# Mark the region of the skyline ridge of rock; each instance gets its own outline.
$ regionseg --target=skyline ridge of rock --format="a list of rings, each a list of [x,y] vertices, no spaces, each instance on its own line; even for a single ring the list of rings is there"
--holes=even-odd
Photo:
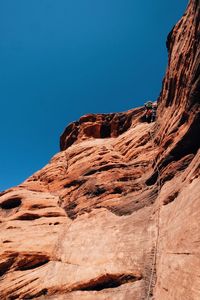
[[[60,138],[60,152],[54,156],[48,164],[19,185],[0,193],[0,242],[0,299],[94,300],[175,300],[179,299],[190,300],[200,300],[200,236],[199,232],[200,216],[199,196],[200,192],[200,73],[200,5],[198,0],[190,0],[186,12],[167,37],[167,46],[169,54],[168,66],[158,101],[158,114],[156,123],[145,123],[143,108],[137,108],[121,113],[99,114],[88,114],[67,126]]]

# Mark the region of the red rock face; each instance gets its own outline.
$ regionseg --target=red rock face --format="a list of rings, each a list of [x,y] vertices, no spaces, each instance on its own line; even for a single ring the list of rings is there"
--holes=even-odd
[[[200,190],[200,166],[199,135],[200,119],[199,34],[200,6],[198,1],[191,0],[186,12],[170,34],[167,41],[169,52],[169,64],[158,103],[158,120],[154,123],[147,124],[143,119],[144,112],[143,108],[134,109],[125,113],[90,115],[84,116],[66,128],[60,139],[61,152],[54,156],[48,165],[33,175],[20,185],[0,194],[0,225],[1,229],[0,268],[0,299],[60,299],[89,300],[154,299],[159,300],[200,299],[200,236],[199,232],[200,216],[199,200]]]
[[[60,139],[60,147],[61,151],[65,150],[73,144],[77,142],[91,138],[99,138],[103,139],[113,137],[117,137],[121,134],[125,132],[131,127],[134,116],[135,122],[138,121],[138,117],[141,116],[142,108],[131,110],[125,113],[121,113],[101,114],[97,115],[91,114],[81,117],[79,121],[74,122],[68,125],[68,126],[63,133]]]

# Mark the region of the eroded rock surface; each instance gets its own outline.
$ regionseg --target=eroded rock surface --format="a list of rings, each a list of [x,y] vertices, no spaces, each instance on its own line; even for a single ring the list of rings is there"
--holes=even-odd
[[[200,124],[199,31],[200,9],[198,1],[191,0],[186,12],[168,37],[169,64],[158,103],[158,120],[150,124],[144,122],[142,107],[123,113],[91,115],[82,116],[80,120],[69,125],[62,134],[60,141],[61,152],[55,155],[47,166],[34,174],[20,185],[1,193],[0,198],[0,242],[0,299],[30,299],[117,300],[135,299],[178,300],[200,299],[200,235],[199,231],[200,219],[200,165],[199,136]]]

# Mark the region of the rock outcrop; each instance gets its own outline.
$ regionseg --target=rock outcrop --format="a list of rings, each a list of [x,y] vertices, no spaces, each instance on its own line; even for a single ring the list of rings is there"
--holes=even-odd
[[[145,123],[143,116],[143,108],[134,109],[124,113],[89,115],[84,116],[66,128],[60,139],[61,152],[55,155],[47,166],[34,174],[20,185],[0,193],[0,242],[0,299],[42,299],[63,300],[67,299],[80,300],[127,299],[185,300],[200,299],[200,235],[199,231],[200,219],[200,141],[199,137],[200,127],[200,49],[199,45],[200,29],[200,3],[196,0],[191,0],[185,14],[168,36],[169,64],[158,103],[158,117],[155,123]]]

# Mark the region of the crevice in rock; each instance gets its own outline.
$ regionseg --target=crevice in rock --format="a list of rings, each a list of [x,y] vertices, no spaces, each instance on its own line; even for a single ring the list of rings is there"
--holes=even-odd
[[[162,185],[166,182],[172,179],[177,173],[177,172],[181,172],[185,170],[188,166],[194,157],[194,155],[193,154],[189,154],[178,161],[174,161],[170,166],[166,167],[166,169],[162,171],[162,175],[160,181],[161,179],[161,185]]]
[[[103,138],[107,138],[111,136],[111,127],[110,123],[103,123],[100,130],[100,137]]]
[[[27,300],[37,298],[41,296],[44,296],[48,294],[48,289],[45,288],[43,289],[37,293],[33,295],[29,294],[27,294],[22,298]]]
[[[166,205],[172,202],[178,197],[179,191],[177,191],[175,192],[170,195],[164,200],[163,204]]]
[[[111,193],[109,194],[122,194],[123,193],[123,189],[120,187],[115,187]]]
[[[78,180],[74,180],[64,185],[64,188],[69,188],[79,185],[80,186],[86,182],[86,180],[84,179],[76,179]]]
[[[182,126],[184,124],[188,121],[189,117],[188,113],[184,112],[183,112],[182,116],[179,122],[178,127]]]
[[[34,255],[26,255],[20,259],[17,263],[15,270],[23,271],[30,270],[37,268],[43,265],[48,263],[49,262],[49,258],[45,255],[38,255],[32,254]]]
[[[138,281],[142,279],[142,276],[140,275],[126,274],[104,274],[97,278],[91,280],[85,283],[83,283],[79,285],[75,288],[74,287],[73,291],[81,290],[79,291],[100,291],[106,289],[115,288],[127,283]]]
[[[127,175],[124,176],[116,180],[120,182],[126,182],[131,181],[136,178],[130,176],[130,175],[125,176]]]
[[[5,229],[15,229],[20,227],[14,226],[9,226]]]
[[[196,154],[196,153],[200,147],[200,139],[198,138],[200,130],[200,112],[198,113],[197,113],[194,120],[189,129],[185,135],[177,144],[175,148],[171,151],[171,155],[174,156],[176,161],[189,154]]]
[[[20,197],[16,197],[14,198],[6,199],[6,200],[0,203],[0,207],[3,209],[12,209],[18,207],[22,204],[22,201]]]
[[[64,209],[68,217],[72,220],[74,220],[76,218],[76,214],[75,210],[77,206],[77,203],[73,202],[70,202],[69,204],[64,207]]]
[[[152,186],[153,185],[157,182],[158,176],[158,174],[159,176],[158,171],[157,171],[153,173],[150,178],[145,181],[147,182],[145,182],[147,186]]]
[[[161,162],[159,166],[160,169],[163,169],[164,168],[169,164],[175,160],[174,156],[170,154],[168,154],[168,155],[164,157],[164,158]]]
[[[89,176],[99,172],[106,171],[116,168],[124,168],[128,166],[125,164],[111,164],[109,165],[108,165],[101,167],[97,169],[93,169],[88,171],[83,175],[85,176]]]
[[[174,178],[175,174],[175,172],[171,173],[167,173],[161,180],[161,184],[163,187],[164,183],[166,183],[168,181],[172,180]]]
[[[29,221],[41,218],[41,216],[37,214],[29,213],[25,213],[15,218],[15,220],[22,220]]]
[[[164,143],[163,148],[166,150],[173,142],[173,140],[174,139],[170,138]]]
[[[12,254],[4,261],[0,263],[0,277],[4,275],[11,267],[13,265],[14,261],[18,254],[17,253],[13,253],[15,254]]]
[[[52,208],[56,206],[48,206],[41,204],[34,204],[28,209],[33,210],[41,209],[48,208]]]
[[[39,216],[42,217],[52,218],[55,217],[61,217],[65,216],[61,213],[59,212],[55,212],[51,211],[53,212],[48,212],[43,215],[44,216]]]
[[[105,193],[106,191],[107,190],[103,187],[99,186],[94,186],[96,187],[92,190],[87,192],[86,195],[90,195],[88,196],[93,197],[99,196]]]
[[[197,113],[194,120],[192,124],[185,135],[183,137],[175,146],[165,158],[160,162],[159,167],[160,170],[167,166],[167,165],[173,161],[178,161],[187,156],[193,154],[194,156],[200,147],[200,139],[196,137],[198,137],[200,130],[200,113]]]

